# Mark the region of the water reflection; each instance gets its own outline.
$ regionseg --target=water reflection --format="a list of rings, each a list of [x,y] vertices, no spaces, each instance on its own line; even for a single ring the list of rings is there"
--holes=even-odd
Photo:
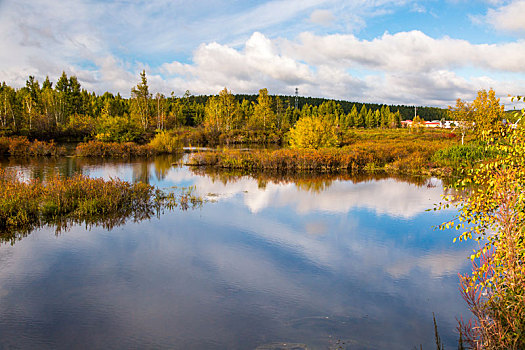
[[[17,171],[22,179],[38,179],[43,181],[58,176],[64,178],[68,178],[78,174],[90,173],[102,169],[106,172],[103,177],[121,177],[121,170],[128,174],[128,170],[131,166],[131,178],[127,179],[128,181],[149,183],[152,177],[151,170],[153,169],[156,179],[161,180],[168,174],[169,170],[180,165],[183,155],[177,154],[175,155],[165,155],[146,160],[142,159],[103,159],[76,157],[48,158],[16,158],[12,157],[8,158],[0,158],[0,167]]]
[[[254,214],[268,207],[294,206],[298,213],[307,213],[319,210],[334,213],[345,213],[354,208],[364,208],[373,210],[378,214],[385,214],[408,219],[432,207],[434,203],[440,202],[444,191],[441,181],[432,178],[401,176],[390,176],[384,173],[366,174],[329,174],[317,175],[313,174],[287,175],[258,174],[248,176],[234,173],[223,173],[208,169],[192,168],[192,173],[199,175],[194,182],[201,195],[214,194],[219,198],[240,195],[244,198],[245,203]],[[165,178],[174,182],[180,181],[184,175],[179,172],[175,172]]]
[[[69,348],[73,347],[251,349],[286,343],[307,344],[309,349],[337,347],[343,343],[350,349],[407,349],[422,344],[425,349],[434,348],[432,312],[436,312],[442,338],[448,348],[456,345],[455,318],[466,311],[457,289],[457,272],[468,269],[468,245],[451,245],[451,235],[432,230],[431,226],[445,220],[452,212],[425,212],[443,193],[441,182],[435,179],[388,178],[378,174],[372,177],[322,176],[303,175],[295,181],[292,177],[261,174],[252,177],[237,173],[224,174],[171,165],[177,161],[151,162],[140,165],[135,162],[110,162],[83,165],[81,171],[89,176],[118,177],[129,180],[141,178],[161,187],[195,185],[200,194],[213,196],[218,203],[205,205],[198,211],[165,213],[159,219],[127,224],[110,232],[98,227],[88,231],[78,225],[57,239],[51,230],[41,229],[14,246],[0,245],[0,347],[14,345],[25,348]]]

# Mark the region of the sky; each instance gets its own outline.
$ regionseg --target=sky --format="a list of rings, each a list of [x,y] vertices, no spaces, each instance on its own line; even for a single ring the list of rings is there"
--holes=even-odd
[[[478,90],[493,88],[508,108],[513,108],[508,95],[523,95],[525,91],[525,0],[275,0],[265,1],[243,0],[107,0],[0,0],[0,80],[14,87],[22,87],[30,74],[41,82],[48,76],[55,82],[62,72],[77,76],[83,88],[100,94],[108,91],[129,97],[131,88],[139,82],[139,73],[145,69],[151,92],[180,96],[187,90],[194,94],[215,94],[226,87],[234,93],[256,94],[260,88],[268,88],[270,94],[293,95],[297,87],[300,95],[363,102],[447,107],[454,104],[456,99],[473,100]]]

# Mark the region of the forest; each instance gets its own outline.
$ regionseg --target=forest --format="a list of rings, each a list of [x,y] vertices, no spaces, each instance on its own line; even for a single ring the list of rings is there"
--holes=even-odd
[[[398,128],[403,119],[412,119],[415,108],[411,106],[392,106],[304,97],[297,97],[297,109],[294,96],[271,96],[267,89],[261,89],[258,95],[234,95],[225,88],[213,96],[194,96],[188,91],[181,97],[150,92],[145,71],[140,74],[138,85],[131,88],[130,99],[109,92],[99,95],[82,88],[78,79],[63,72],[54,84],[48,77],[41,83],[30,75],[23,88],[14,88],[3,82],[0,86],[0,136],[25,136],[32,140],[79,141],[96,140],[108,142],[130,142],[147,143],[160,131],[187,129],[192,127],[216,135],[238,131],[251,134],[245,140],[256,141],[282,142],[284,136],[300,117],[321,117],[329,120],[342,130],[350,128]],[[425,120],[446,119],[447,110],[430,107],[418,107],[418,116]]]

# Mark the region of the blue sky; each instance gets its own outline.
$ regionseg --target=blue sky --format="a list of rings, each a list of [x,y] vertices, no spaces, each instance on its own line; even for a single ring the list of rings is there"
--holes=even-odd
[[[146,69],[152,92],[181,95],[187,90],[195,94],[212,94],[227,86],[235,93],[256,93],[265,86],[272,94],[292,94],[297,86],[301,95],[381,103],[430,105],[446,107],[458,98],[473,100],[477,90],[493,88],[506,104],[508,94],[523,94],[525,84],[525,0],[447,0],[299,0],[243,1],[203,0],[199,1],[171,0],[136,1],[126,0],[105,1],[89,0],[0,0],[0,80],[15,86],[23,86],[29,74],[41,81],[48,75],[55,81],[63,70],[69,75],[76,75],[84,88],[101,93],[105,91],[119,92],[126,97],[137,82],[139,71]]]

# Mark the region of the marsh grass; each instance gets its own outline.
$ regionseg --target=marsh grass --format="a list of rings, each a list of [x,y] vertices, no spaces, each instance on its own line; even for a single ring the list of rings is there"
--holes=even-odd
[[[478,162],[488,159],[494,159],[497,155],[497,151],[480,142],[472,142],[462,145],[460,144],[451,146],[437,151],[432,157],[432,161],[442,166],[447,166],[456,169],[460,169],[464,167],[469,167],[473,166]]]
[[[86,143],[80,143],[76,148],[76,155],[84,157],[114,158],[148,157],[152,156],[157,153],[153,147],[149,145],[140,145],[135,143],[129,142],[122,143],[114,142],[90,141]]]
[[[197,166],[210,166],[231,169],[239,169],[252,171],[257,170],[267,170],[287,172],[302,172],[306,171],[319,172],[330,172],[351,171],[351,172],[384,170],[393,173],[418,173],[431,171],[435,165],[431,159],[436,151],[453,144],[449,139],[438,139],[431,140],[419,139],[401,141],[388,139],[379,141],[373,140],[362,140],[341,148],[327,148],[315,150],[303,149],[281,149],[272,151],[264,150],[252,150],[248,152],[228,149],[193,154],[188,161],[188,165]]]
[[[0,169],[0,240],[13,242],[39,227],[54,225],[58,233],[74,224],[84,223],[89,226],[100,225],[108,229],[123,224],[128,220],[139,221],[148,219],[166,210],[177,208],[184,210],[201,206],[204,201],[193,194],[193,189],[180,189],[176,192],[165,192],[145,183],[131,183],[117,179],[106,180],[89,178],[85,176],[79,175],[66,179],[56,177],[44,182],[34,180],[25,182],[19,180],[16,173]]]

